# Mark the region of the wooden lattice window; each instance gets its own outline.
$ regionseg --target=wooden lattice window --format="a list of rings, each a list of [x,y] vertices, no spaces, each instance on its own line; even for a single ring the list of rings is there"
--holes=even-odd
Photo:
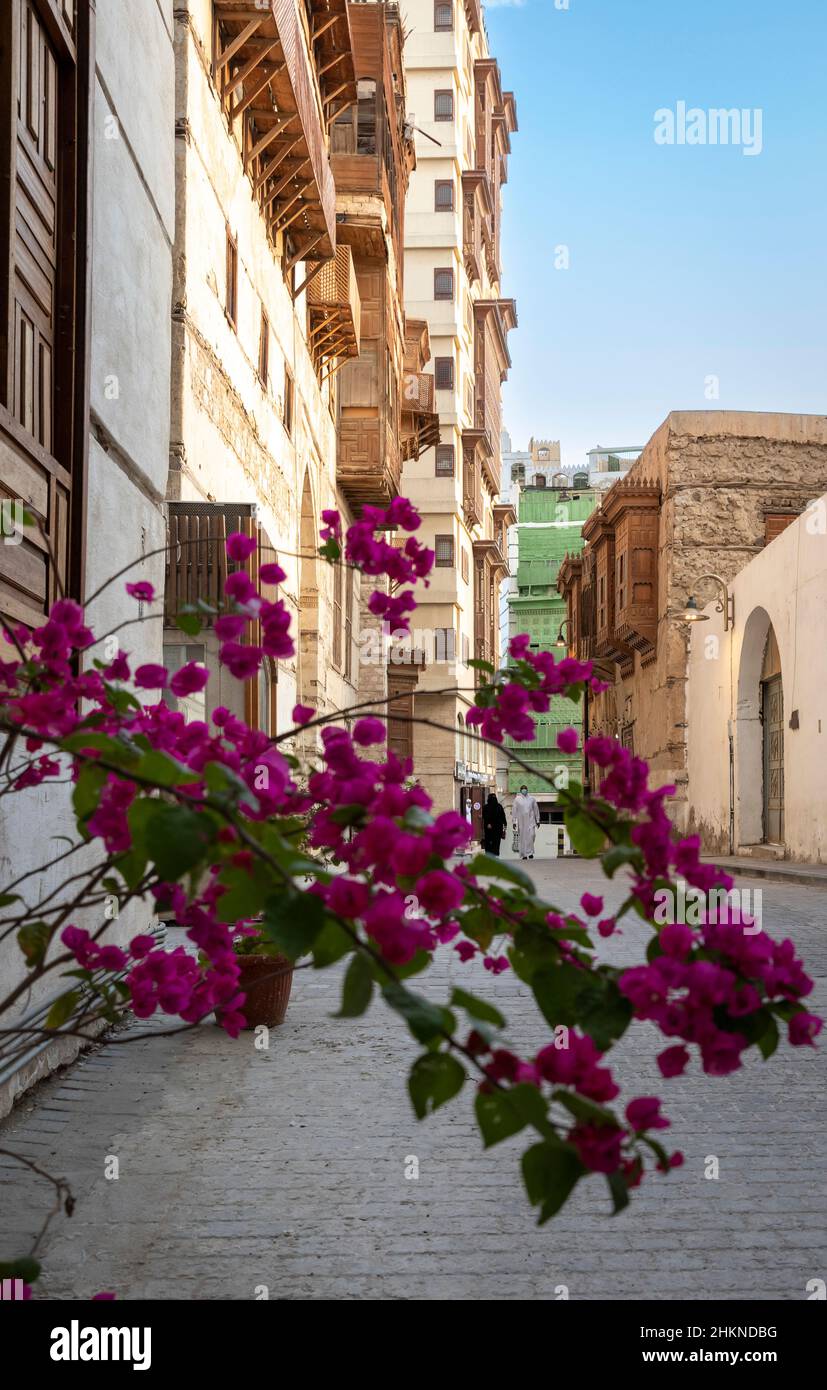
[[[435,452],[435,476],[442,477],[453,477],[455,470],[455,451],[453,445],[437,445]]]
[[[434,211],[453,211],[455,186],[453,180],[435,180],[434,187]]]
[[[437,535],[435,538],[435,567],[453,567],[455,562],[454,539],[453,535]]]
[[[435,268],[434,273],[434,300],[452,301],[454,297],[454,273],[453,268]]]
[[[437,32],[452,31],[453,27],[453,3],[444,3],[444,0],[436,0],[434,7],[434,30]]]
[[[454,387],[454,359],[450,357],[436,357],[434,361],[435,383],[435,389],[452,391]]]
[[[454,117],[454,95],[452,89],[439,89],[434,91],[434,121],[452,121]]]

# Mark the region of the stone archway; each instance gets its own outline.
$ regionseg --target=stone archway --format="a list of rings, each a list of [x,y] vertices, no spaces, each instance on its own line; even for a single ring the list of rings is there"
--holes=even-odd
[[[756,607],[745,624],[738,675],[735,738],[736,760],[736,814],[737,842],[739,846],[784,845],[784,756],[783,687],[779,648],[771,620],[765,609]]]
[[[320,703],[319,620],[319,600],[317,547],[319,543],[315,513],[309,473],[305,470],[302,493],[300,522],[299,601],[298,624],[298,696],[301,703],[318,710]]]

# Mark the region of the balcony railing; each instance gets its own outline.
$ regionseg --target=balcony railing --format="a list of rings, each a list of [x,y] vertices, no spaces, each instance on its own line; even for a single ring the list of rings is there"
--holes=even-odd
[[[439,443],[440,437],[439,415],[434,411],[435,393],[433,375],[429,373],[405,371],[403,377],[402,412],[403,460],[418,459],[426,449]]]
[[[319,271],[310,280],[307,287],[307,298],[310,315],[310,350],[317,370],[323,370],[325,364],[336,358],[343,359],[357,357],[359,353],[361,318],[361,304],[351,249],[346,245],[339,245],[333,259],[324,263]]]

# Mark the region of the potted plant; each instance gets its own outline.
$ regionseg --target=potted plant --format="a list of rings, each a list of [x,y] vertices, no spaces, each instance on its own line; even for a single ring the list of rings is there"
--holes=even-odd
[[[241,972],[238,985],[247,997],[241,1011],[245,1017],[247,1030],[261,1025],[272,1026],[279,1025],[284,1021],[291,993],[294,965],[262,934],[258,925],[243,926],[234,943],[234,952],[240,959]]]

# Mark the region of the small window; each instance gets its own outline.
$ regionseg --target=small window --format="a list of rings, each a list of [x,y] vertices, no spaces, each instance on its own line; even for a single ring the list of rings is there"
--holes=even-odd
[[[470,660],[470,644],[468,635],[465,633],[462,634],[462,662],[467,667]]]
[[[343,562],[337,562],[334,567],[333,584],[333,637],[332,658],[333,666],[340,671],[343,663],[343,584],[345,569]]]
[[[284,391],[282,410],[282,419],[284,427],[288,435],[292,437],[294,410],[294,382],[291,374],[285,364]]]
[[[443,3],[442,0],[437,0],[434,6],[434,30],[438,32],[443,31],[449,31],[453,29],[453,3]]]
[[[259,381],[266,392],[268,387],[269,375],[269,350],[270,328],[269,319],[266,311],[262,305],[261,314],[260,339],[259,350],[258,371]]]
[[[454,559],[454,537],[451,535],[437,535],[435,538],[435,563],[436,567],[453,567],[455,562]]]
[[[435,379],[435,389],[440,390],[454,390],[454,359],[450,357],[438,357],[434,359]]]
[[[463,581],[467,583],[469,582],[469,564],[468,553],[465,547],[461,547],[461,572]]]
[[[234,328],[238,328],[238,252],[237,243],[228,226],[226,233],[226,276],[225,309],[227,317]]]
[[[454,628],[435,628],[434,633],[434,649],[433,658],[436,663],[448,661],[453,662],[456,657],[456,636]]]
[[[434,97],[434,117],[435,121],[452,121],[454,117],[454,97],[452,89],[435,90]]]
[[[454,296],[454,273],[452,268],[439,268],[434,270],[434,300],[452,301]]]
[[[435,211],[454,211],[454,184],[453,180],[435,180],[435,198],[434,203]]]
[[[453,477],[455,470],[455,451],[453,445],[438,445],[436,448],[435,467],[435,476],[440,477]]]

